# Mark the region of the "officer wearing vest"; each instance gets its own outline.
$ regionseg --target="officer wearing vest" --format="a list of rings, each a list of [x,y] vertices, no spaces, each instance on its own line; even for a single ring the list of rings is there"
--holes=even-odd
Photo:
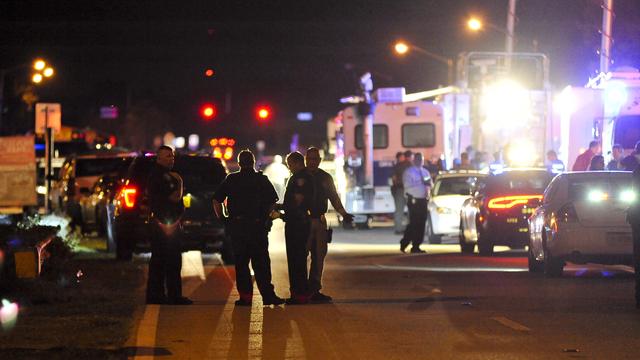
[[[268,247],[268,234],[271,222],[270,215],[278,198],[274,188],[266,176],[254,170],[255,158],[252,152],[248,150],[243,150],[238,155],[239,171],[228,175],[214,195],[214,210],[217,217],[227,223],[226,229],[231,238],[235,257],[236,283],[240,298],[234,303],[239,306],[250,306],[252,302],[253,287],[249,265],[250,261],[255,275],[255,279],[262,298],[263,305],[279,305],[285,302],[275,294],[272,280]],[[228,218],[224,217],[222,205],[226,198],[228,209]]]
[[[640,309],[640,204],[636,201],[628,208],[627,219],[630,224],[632,229],[633,247],[633,260],[635,271],[635,282],[636,280],[635,290],[636,308]],[[640,167],[636,167],[632,175],[632,184],[634,193],[638,194],[640,191]]]
[[[309,300],[307,273],[307,259],[308,255],[307,246],[311,224],[310,217],[310,211],[313,192],[313,180],[309,173],[305,171],[304,155],[297,151],[287,155],[286,162],[292,175],[287,182],[283,205],[284,211],[286,251],[287,255],[291,297],[285,301],[289,305],[307,304]]]
[[[403,179],[404,190],[407,196],[407,204],[409,212],[409,223],[406,228],[403,238],[400,241],[400,249],[403,253],[410,242],[412,245],[411,253],[424,253],[425,251],[420,249],[420,245],[424,241],[425,225],[427,217],[427,208],[432,182],[429,172],[423,167],[424,163],[423,156],[420,152],[414,154],[413,165],[404,171]]]
[[[183,181],[179,174],[171,171],[174,164],[175,156],[172,148],[162,145],[157,152],[157,159],[148,181],[147,191],[151,212],[151,219],[150,223],[152,256],[150,260],[149,267],[146,300],[147,304],[161,304],[184,305],[192,304],[191,300],[182,296],[181,272],[182,260],[181,256],[182,250],[181,237],[182,233],[181,220],[184,209],[182,197],[183,187]]]
[[[306,170],[311,177],[313,184],[313,194],[310,212],[311,221],[310,234],[308,241],[308,245],[311,255],[311,262],[309,274],[309,288],[311,296],[310,301],[325,303],[333,301],[331,297],[320,292],[322,285],[322,276],[324,265],[324,261],[327,253],[328,247],[329,236],[325,214],[328,208],[328,199],[336,211],[342,215],[344,222],[351,222],[354,216],[346,212],[337,193],[332,176],[323,170],[319,168],[321,160],[319,149],[311,146],[306,153]]]

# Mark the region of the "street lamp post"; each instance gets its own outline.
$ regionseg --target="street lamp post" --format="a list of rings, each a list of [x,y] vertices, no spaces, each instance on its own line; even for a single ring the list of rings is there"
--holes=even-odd
[[[1,131],[4,109],[4,96],[5,78],[7,74],[16,71],[27,68],[32,67],[35,72],[31,77],[31,81],[36,84],[41,83],[44,79],[52,77],[54,74],[54,68],[47,66],[45,61],[41,59],[38,59],[33,62],[33,65],[26,63],[21,64],[8,68],[0,69],[0,129]]]
[[[453,85],[454,79],[454,64],[452,59],[441,55],[436,54],[418,46],[400,41],[395,44],[394,47],[395,52],[400,55],[404,55],[410,51],[414,51],[446,65],[448,70],[447,76],[447,80],[449,85]]]

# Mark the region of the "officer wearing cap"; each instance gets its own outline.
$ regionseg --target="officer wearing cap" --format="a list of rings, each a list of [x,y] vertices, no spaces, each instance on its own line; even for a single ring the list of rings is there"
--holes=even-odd
[[[341,214],[345,222],[351,222],[354,216],[346,212],[337,193],[332,176],[323,170],[319,168],[321,160],[319,149],[311,147],[307,150],[305,159],[306,163],[306,171],[310,174],[313,184],[313,193],[310,212],[311,221],[310,232],[308,243],[311,255],[311,262],[309,274],[309,290],[311,295],[310,300],[314,302],[331,302],[333,298],[320,292],[322,285],[322,275],[324,266],[324,262],[328,248],[329,236],[325,214],[328,208],[328,199],[336,211]]]
[[[252,152],[248,150],[242,150],[238,155],[238,160],[240,171],[229,174],[214,194],[214,210],[217,217],[227,223],[227,229],[232,241],[235,258],[236,284],[240,297],[234,304],[241,306],[250,306],[252,302],[253,287],[249,265],[250,261],[255,274],[255,279],[262,298],[263,305],[281,305],[285,301],[276,295],[271,280],[270,259],[268,249],[268,234],[271,222],[270,215],[278,198],[274,188],[266,176],[254,170],[255,158]],[[227,200],[228,218],[224,216],[222,203]]]
[[[157,152],[157,159],[149,178],[147,190],[151,213],[150,229],[151,233],[151,244],[152,254],[149,265],[148,279],[146,295],[146,303],[151,304],[162,304],[185,305],[193,304],[191,300],[182,296],[181,271],[182,264],[181,219],[184,209],[182,197],[183,187],[183,181],[179,174],[172,171],[175,158],[173,149],[167,146],[161,146]]]
[[[310,175],[305,169],[304,157],[301,153],[296,151],[289,154],[285,160],[292,174],[287,183],[284,198],[283,206],[285,213],[283,219],[285,223],[285,236],[291,297],[285,301],[288,305],[307,304],[309,299],[307,273],[307,258],[308,254],[307,247],[311,222],[309,217],[313,192],[313,180]]]

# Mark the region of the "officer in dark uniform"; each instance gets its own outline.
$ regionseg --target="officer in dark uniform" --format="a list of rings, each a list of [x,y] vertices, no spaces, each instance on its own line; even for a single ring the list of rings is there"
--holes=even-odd
[[[254,170],[255,158],[252,152],[248,150],[242,150],[238,155],[238,160],[240,171],[228,175],[214,195],[214,209],[217,217],[227,222],[227,229],[232,240],[235,258],[236,284],[240,297],[234,304],[241,306],[250,306],[252,301],[253,288],[249,266],[250,261],[253,268],[257,285],[263,300],[263,305],[279,305],[285,302],[275,294],[271,279],[270,259],[268,249],[268,234],[271,222],[270,215],[278,198],[274,188],[266,176]],[[228,218],[224,218],[222,203],[227,199]]]
[[[182,251],[181,236],[181,219],[184,209],[182,197],[183,181],[179,174],[171,171],[174,164],[175,156],[172,148],[162,145],[157,152],[157,159],[148,181],[147,191],[151,212],[151,219],[150,223],[152,255],[149,266],[146,300],[147,304],[162,304],[187,305],[192,304],[191,300],[182,296],[181,272],[182,260],[181,255]]]
[[[312,302],[324,303],[328,303],[332,301],[331,296],[321,293],[324,262],[328,249],[328,242],[330,241],[325,214],[328,208],[328,201],[330,201],[334,208],[343,218],[346,223],[350,223],[353,219],[353,215],[346,212],[337,193],[332,176],[323,170],[319,168],[321,160],[319,149],[311,146],[307,151],[305,159],[306,165],[306,170],[312,179],[313,185],[313,193],[310,212],[311,221],[310,234],[307,246],[310,250],[311,257],[311,261],[309,273],[309,288]]]
[[[307,275],[307,241],[309,237],[310,221],[309,214],[313,192],[312,180],[309,173],[305,171],[304,155],[297,151],[287,155],[286,162],[292,174],[288,181],[285,192],[283,206],[285,213],[283,219],[285,223],[285,235],[291,297],[285,302],[290,305],[305,304],[309,302]]]
[[[634,264],[636,285],[635,290],[636,308],[640,309],[640,204],[637,200],[628,208],[627,218],[632,228],[633,246],[633,260]],[[634,194],[640,194],[640,167],[636,167],[632,175],[632,183]]]

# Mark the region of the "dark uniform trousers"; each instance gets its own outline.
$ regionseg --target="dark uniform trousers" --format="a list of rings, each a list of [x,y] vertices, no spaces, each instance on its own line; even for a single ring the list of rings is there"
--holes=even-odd
[[[150,260],[147,289],[147,300],[156,300],[164,298],[165,290],[166,285],[167,300],[176,300],[182,296],[181,279],[182,256],[181,239],[182,232],[179,224],[175,224],[172,228],[153,221],[150,222],[152,255]]]
[[[636,305],[640,308],[640,223],[632,223],[633,249],[633,262],[635,270],[635,280],[636,284],[635,287],[635,291]]]
[[[416,198],[409,196],[408,197],[407,205],[409,213],[409,223],[406,228],[403,238],[404,242],[409,243],[410,241],[414,249],[418,249],[419,245],[423,243],[425,230],[425,223],[427,218],[428,204],[428,200],[425,198]]]
[[[264,223],[257,221],[239,220],[231,220],[229,227],[235,258],[236,286],[241,299],[251,301],[253,292],[253,287],[249,265],[250,262],[254,271],[256,282],[263,299],[271,298],[275,296],[274,288],[271,282],[272,279],[270,259],[268,249],[268,233]]]
[[[285,224],[285,236],[290,288],[291,297],[305,296],[308,295],[307,268],[307,259],[308,255],[307,246],[307,241],[309,237],[310,223],[299,219],[290,219]]]

